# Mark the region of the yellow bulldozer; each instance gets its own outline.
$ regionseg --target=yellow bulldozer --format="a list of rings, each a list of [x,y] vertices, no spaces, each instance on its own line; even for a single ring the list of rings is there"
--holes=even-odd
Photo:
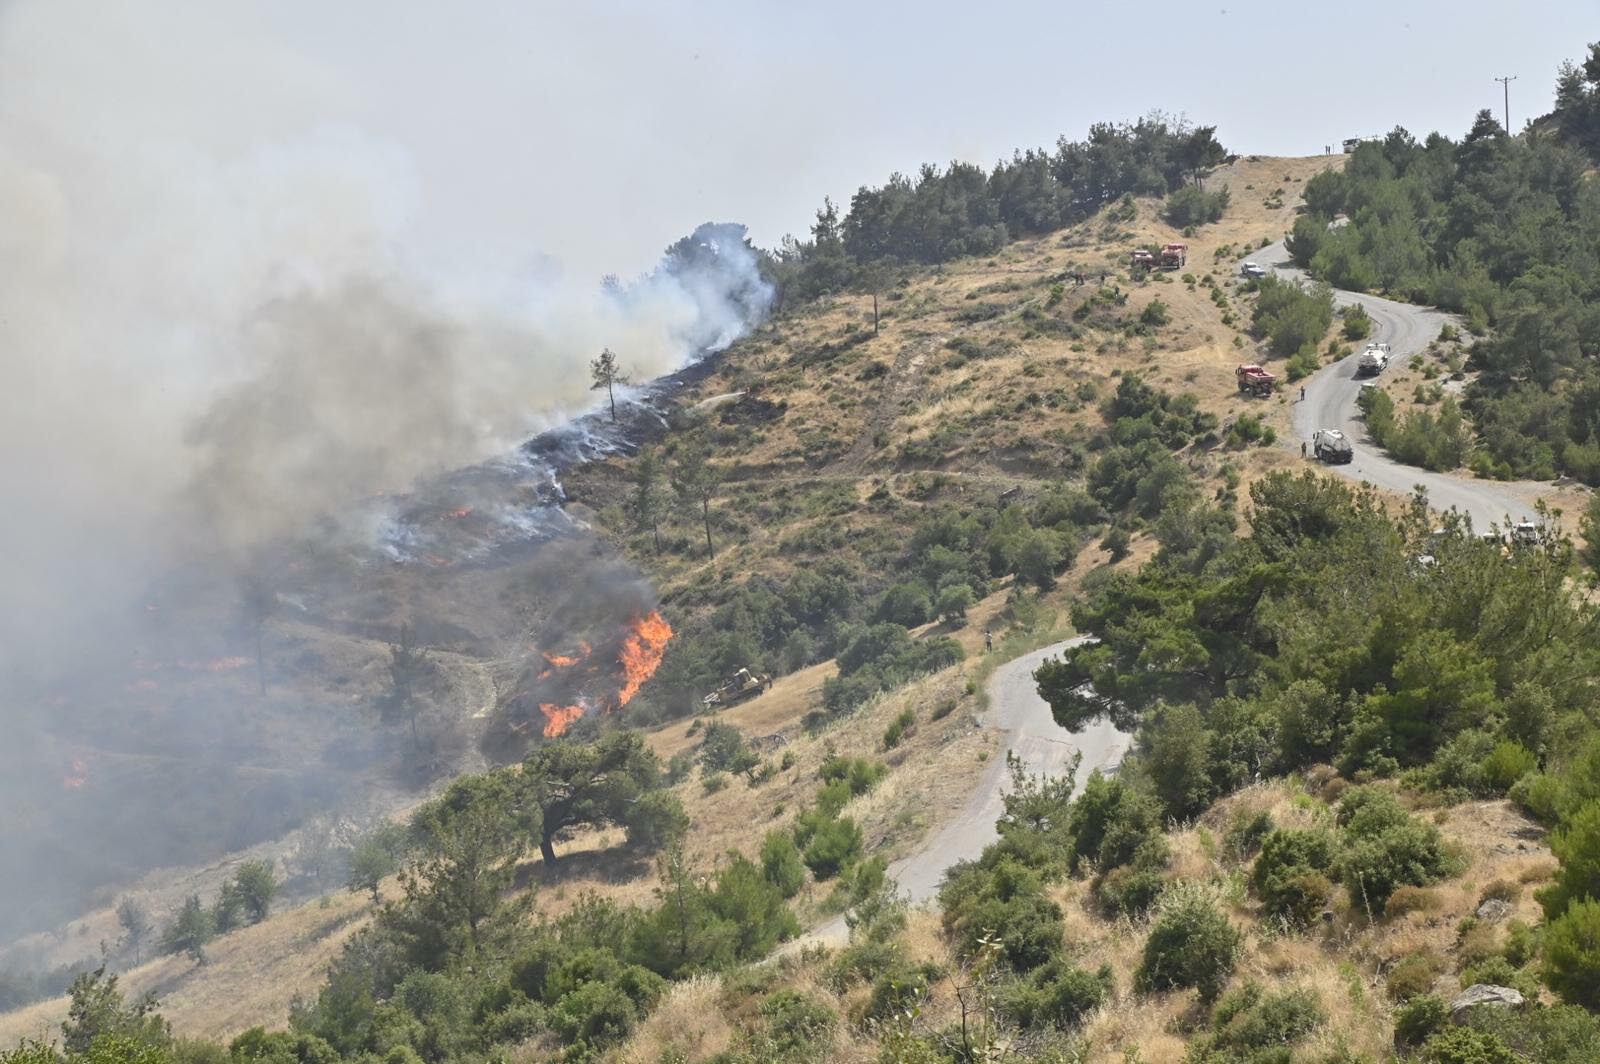
[[[758,674],[745,667],[741,667],[724,682],[702,699],[702,706],[709,709],[731,705],[755,697],[771,687],[773,678],[767,674]]]

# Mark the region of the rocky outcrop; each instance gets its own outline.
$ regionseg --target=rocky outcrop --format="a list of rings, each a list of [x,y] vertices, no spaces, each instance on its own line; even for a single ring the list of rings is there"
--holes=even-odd
[[[1489,984],[1474,984],[1450,1001],[1449,1007],[1452,1023],[1464,1024],[1473,1009],[1481,1007],[1504,1008],[1521,1008],[1525,1002],[1524,995],[1513,988]]]

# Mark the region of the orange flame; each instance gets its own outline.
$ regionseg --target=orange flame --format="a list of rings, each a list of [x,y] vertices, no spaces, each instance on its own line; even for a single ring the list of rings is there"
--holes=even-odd
[[[472,515],[474,508],[471,506],[464,506],[459,508],[447,511],[442,515],[447,519],[462,519]]]
[[[71,763],[71,771],[62,778],[62,786],[66,789],[80,789],[88,782],[88,765],[81,759],[74,759]]]
[[[543,729],[543,735],[548,738],[560,737],[585,712],[582,704],[561,706],[550,703],[541,703],[539,708],[546,718],[546,723]]]
[[[616,659],[624,672],[621,686],[613,699],[598,699],[593,704],[587,695],[574,704],[539,703],[539,708],[545,719],[543,735],[549,739],[561,736],[596,703],[604,711],[612,711],[626,706],[659,667],[667,644],[672,635],[672,628],[656,610],[644,617],[636,616],[629,622]],[[557,669],[566,669],[579,665],[591,655],[593,648],[586,642],[580,642],[578,655],[564,655],[548,652],[542,654],[550,667],[537,673],[540,680],[548,679]]]
[[[672,629],[658,611],[652,611],[650,615],[632,620],[630,633],[625,639],[619,652],[619,663],[623,666],[625,681],[617,696],[617,708],[627,705],[642,686],[656,671],[660,664],[667,644],[673,634]]]

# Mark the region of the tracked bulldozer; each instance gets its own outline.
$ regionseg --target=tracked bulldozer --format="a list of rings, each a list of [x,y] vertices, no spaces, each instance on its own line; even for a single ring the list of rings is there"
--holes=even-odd
[[[771,687],[772,681],[770,675],[754,673],[750,669],[741,667],[724,682],[702,699],[702,706],[709,709],[731,705],[755,697]]]

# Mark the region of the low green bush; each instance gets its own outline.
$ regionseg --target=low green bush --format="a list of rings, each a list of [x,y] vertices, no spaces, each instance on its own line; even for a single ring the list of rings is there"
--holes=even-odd
[[[1135,977],[1135,986],[1142,991],[1159,991],[1189,988],[1196,988],[1205,1000],[1215,999],[1237,963],[1243,937],[1210,898],[1192,891],[1174,898],[1163,906],[1152,924]]]

